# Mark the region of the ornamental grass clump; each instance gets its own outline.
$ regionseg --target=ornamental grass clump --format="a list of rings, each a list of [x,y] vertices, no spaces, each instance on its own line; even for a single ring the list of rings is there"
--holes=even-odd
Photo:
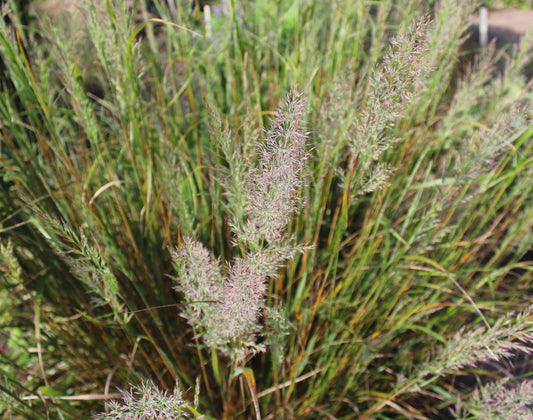
[[[63,28],[18,17],[18,1],[3,1],[0,32],[0,418],[82,420],[105,410],[105,401],[114,398],[106,413],[119,418],[170,416],[213,419],[430,418],[499,416],[528,415],[528,405],[517,402],[530,390],[532,318],[530,307],[533,287],[533,130],[531,120],[532,87],[523,73],[533,51],[527,38],[509,56],[492,49],[472,66],[463,66],[461,49],[475,4],[461,0],[280,0],[226,1],[191,11],[189,1],[152,1],[153,7],[134,17],[130,0],[89,1],[79,10],[85,25]],[[74,40],[71,29],[83,31]]]

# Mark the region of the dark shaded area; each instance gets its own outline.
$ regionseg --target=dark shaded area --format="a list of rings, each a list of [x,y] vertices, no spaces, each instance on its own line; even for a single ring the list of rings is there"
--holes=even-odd
[[[510,28],[497,26],[489,26],[488,31],[488,43],[494,42],[497,49],[498,48],[507,48],[510,44],[514,44],[519,42],[522,36],[521,33],[515,31]],[[479,25],[473,24],[468,28],[469,36],[466,44],[472,44],[473,47],[479,49],[480,44],[479,29]]]
[[[27,27],[30,22],[30,17],[28,12],[30,3],[30,0],[20,0],[15,3],[18,9],[13,11],[17,16],[21,23],[23,27]],[[0,56],[0,85],[7,83],[9,87],[13,85],[12,84],[6,72],[6,66],[2,56]],[[8,13],[3,17],[5,25],[11,26],[13,22],[11,21],[11,17]],[[2,12],[6,6],[7,2],[5,1],[1,1],[0,5]]]

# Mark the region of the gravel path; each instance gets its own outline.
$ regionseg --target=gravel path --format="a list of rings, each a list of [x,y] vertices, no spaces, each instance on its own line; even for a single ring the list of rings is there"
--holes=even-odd
[[[511,8],[501,9],[502,10],[489,11],[488,16],[488,22],[489,28],[497,27],[509,31],[511,31],[519,35],[524,35],[526,32],[533,31],[533,10],[520,10]],[[471,18],[471,24],[479,25],[479,15],[476,15]]]

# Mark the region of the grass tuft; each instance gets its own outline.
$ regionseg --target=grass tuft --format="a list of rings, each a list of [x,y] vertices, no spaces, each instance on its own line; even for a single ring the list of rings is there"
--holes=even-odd
[[[16,2],[4,1],[0,25],[0,418],[42,419],[121,418],[415,418],[467,418],[529,416],[533,265],[533,170],[531,86],[525,74],[532,59],[531,38],[506,52],[490,47],[469,64],[462,49],[474,4],[455,0],[225,1],[191,9],[185,2],[154,1],[150,10],[139,2],[82,2],[65,26],[50,13],[24,15]]]

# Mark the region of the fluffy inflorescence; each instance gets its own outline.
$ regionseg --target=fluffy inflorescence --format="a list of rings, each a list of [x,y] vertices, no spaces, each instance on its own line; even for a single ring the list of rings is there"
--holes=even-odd
[[[274,275],[276,267],[274,260],[264,253],[248,254],[244,257],[237,258],[227,269],[228,276],[222,275],[219,261],[215,261],[204,246],[190,238],[184,238],[181,248],[174,251],[173,255],[174,263],[180,275],[175,289],[184,294],[188,304],[184,310],[183,314],[196,331],[201,334],[206,345],[210,348],[216,349],[236,359],[240,359],[251,352],[264,349],[256,344],[255,337],[259,330],[257,319],[264,300],[268,277]]]
[[[243,231],[238,233],[239,238],[253,242],[263,239],[271,243],[278,242],[282,239],[284,231],[300,201],[298,194],[304,183],[304,168],[309,155],[306,144],[307,135],[303,129],[303,116],[305,112],[305,102],[300,94],[290,93],[282,107],[277,112],[271,128],[266,134],[265,142],[258,144],[259,163],[257,167],[251,168],[244,186],[245,206],[248,217],[248,222]]]
[[[184,295],[188,304],[183,313],[198,334],[202,336],[205,344],[210,348],[216,349],[238,361],[252,353],[264,350],[264,346],[257,344],[256,337],[261,330],[258,319],[262,309],[269,279],[275,275],[278,268],[302,248],[294,244],[285,231],[301,200],[298,195],[305,182],[305,163],[309,155],[306,146],[306,134],[303,130],[303,117],[305,110],[305,102],[302,95],[291,93],[274,118],[271,129],[266,133],[264,142],[256,143],[258,159],[257,165],[253,166],[245,156],[241,156],[244,176],[242,188],[245,216],[241,223],[231,226],[236,237],[235,243],[240,244],[242,256],[236,258],[223,269],[220,262],[214,258],[204,246],[190,237],[185,237],[182,244],[173,254],[173,261],[179,275],[175,288]]]
[[[107,404],[108,412],[97,416],[95,420],[136,420],[155,419],[182,420],[192,418],[186,410],[189,405],[184,399],[178,384],[172,393],[168,393],[160,390],[150,379],[138,386],[133,387],[128,391],[122,391],[123,397],[123,402],[113,401]]]

